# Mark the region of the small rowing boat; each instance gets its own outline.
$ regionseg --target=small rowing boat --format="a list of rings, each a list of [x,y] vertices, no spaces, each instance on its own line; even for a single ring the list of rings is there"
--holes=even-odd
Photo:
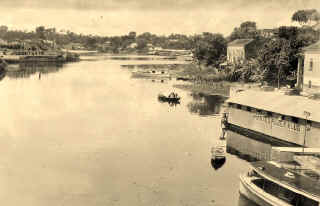
[[[168,96],[161,94],[158,95],[158,99],[161,101],[166,102],[179,102],[181,98],[179,97],[177,93],[172,92],[172,94],[171,92]]]

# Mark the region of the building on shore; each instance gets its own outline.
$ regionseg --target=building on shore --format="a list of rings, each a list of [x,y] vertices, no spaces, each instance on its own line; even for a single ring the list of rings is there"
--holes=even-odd
[[[303,85],[303,89],[306,90],[311,90],[315,91],[320,89],[320,41],[318,41],[318,42],[307,47],[303,49],[304,53],[304,63],[303,72],[299,71],[300,75],[304,74],[303,75],[303,80],[302,78]],[[300,68],[301,70],[301,66],[299,64]]]
[[[233,64],[242,63],[248,58],[248,53],[249,53],[251,48],[250,45],[253,41],[253,39],[238,39],[229,43],[227,49],[227,60],[229,64]]]
[[[258,30],[259,35],[263,36],[265,38],[270,38],[274,37],[277,33],[277,29],[260,29],[262,30]]]
[[[238,93],[227,100],[228,108],[228,124],[230,130],[243,131],[256,138],[273,140],[278,142],[282,142],[288,145],[304,147],[320,147],[320,141],[319,137],[320,131],[320,113],[318,109],[320,106],[320,101],[309,99],[302,96],[291,96],[276,92],[271,92],[248,90]]]
[[[111,42],[110,41],[106,41],[102,43],[103,44],[98,45],[99,50],[104,51],[106,51],[111,50],[112,46]]]
[[[129,44],[127,48],[130,49],[135,49],[139,46],[138,45],[136,42],[132,42],[134,43]]]
[[[85,48],[83,44],[79,43],[70,43],[64,46],[64,48],[68,50],[84,50]]]

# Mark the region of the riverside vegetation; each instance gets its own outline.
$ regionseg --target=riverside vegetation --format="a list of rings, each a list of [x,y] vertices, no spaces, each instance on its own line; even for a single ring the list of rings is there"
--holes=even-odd
[[[316,9],[311,10],[300,10],[295,12],[292,16],[291,20],[301,24],[301,27],[291,26],[281,26],[271,31],[273,35],[267,36],[263,35],[262,30],[258,30],[255,22],[248,21],[243,23],[233,31],[229,37],[225,38],[220,34],[204,33],[193,38],[193,48],[194,62],[180,71],[179,75],[184,78],[189,80],[195,84],[189,85],[178,85],[176,86],[211,93],[215,91],[217,82],[223,82],[227,84],[237,83],[254,84],[258,83],[280,88],[280,87],[290,85],[292,88],[296,81],[297,71],[299,61],[303,62],[302,49],[318,41],[319,41],[320,32],[319,28],[320,22],[320,14]],[[249,54],[247,59],[243,61],[221,67],[221,63],[227,62],[227,47],[228,43],[236,39],[253,39],[255,50]]]

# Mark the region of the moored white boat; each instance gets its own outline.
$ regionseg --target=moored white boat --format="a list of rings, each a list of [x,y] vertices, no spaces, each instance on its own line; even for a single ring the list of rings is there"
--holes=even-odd
[[[320,185],[313,179],[304,175],[302,175],[291,170],[284,168],[278,164],[270,161],[271,162],[257,162],[251,164],[251,171],[246,174],[240,175],[240,186],[239,191],[242,195],[261,206],[319,206],[320,198]]]
[[[212,156],[211,158],[212,160],[221,159],[225,159],[226,157],[226,141],[224,140],[218,140],[215,145],[211,148],[211,152]]]

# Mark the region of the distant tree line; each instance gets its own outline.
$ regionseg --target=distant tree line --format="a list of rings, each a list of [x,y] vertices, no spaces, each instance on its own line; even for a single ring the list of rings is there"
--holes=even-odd
[[[99,46],[107,42],[110,44],[107,51],[117,53],[129,48],[132,43],[138,44],[136,50],[140,51],[144,51],[147,49],[147,45],[150,44],[154,47],[160,47],[166,49],[184,49],[188,50],[191,49],[191,36],[180,34],[173,34],[166,36],[160,36],[146,32],[139,35],[133,31],[129,32],[127,35],[117,36],[106,36],[90,35],[78,34],[68,30],[61,30],[59,31],[55,28],[45,28],[44,26],[40,26],[36,27],[34,31],[9,30],[7,26],[0,26],[0,38],[4,40],[10,41],[21,40],[33,40],[38,39],[49,40],[53,41],[58,45],[62,46],[71,43],[78,43],[84,46],[89,49],[99,49]]]
[[[199,66],[203,65],[213,67],[217,67],[222,63],[226,61],[228,43],[237,39],[251,39],[255,40],[256,48],[256,53],[247,61],[230,69],[232,80],[236,81],[240,80],[247,81],[265,81],[272,84],[279,84],[295,74],[297,70],[298,60],[301,56],[302,48],[310,45],[319,40],[320,32],[314,27],[320,24],[320,13],[315,9],[299,10],[292,15],[291,20],[300,24],[300,27],[290,26],[282,26],[273,30],[273,36],[265,36],[257,27],[256,22],[250,21],[246,21],[235,27],[230,35],[226,37],[218,33],[205,32],[201,34],[191,35],[178,34],[164,35],[157,35],[147,32],[138,35],[134,30],[125,35],[117,36],[105,36],[78,34],[71,31],[61,30],[59,31],[55,28],[46,28],[43,26],[39,26],[33,31],[9,30],[7,26],[0,26],[0,38],[8,41],[40,39],[54,41],[57,45],[61,47],[70,43],[78,43],[84,46],[85,48],[94,50],[101,49],[107,52],[117,53],[126,52],[147,52],[150,45],[154,48],[159,47],[163,49],[178,49],[191,50],[193,54],[195,63]],[[134,47],[130,46],[135,43]],[[100,45],[108,45],[103,47]]]

